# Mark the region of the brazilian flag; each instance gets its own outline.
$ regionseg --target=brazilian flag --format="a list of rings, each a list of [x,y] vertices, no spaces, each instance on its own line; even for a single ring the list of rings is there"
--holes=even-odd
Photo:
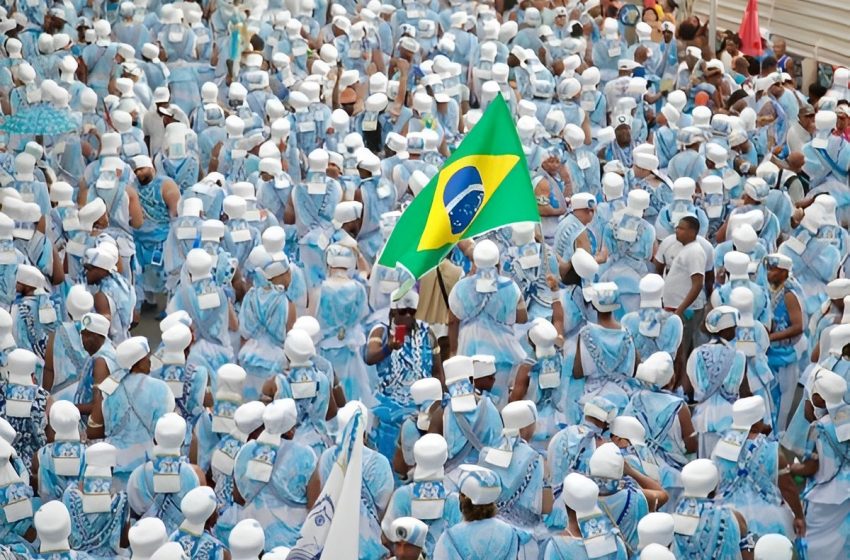
[[[377,263],[390,268],[401,266],[417,280],[439,264],[459,240],[473,237],[509,224],[527,221],[540,221],[527,163],[510,111],[504,99],[499,95],[490,104],[482,117],[439,171],[407,207],[390,236]],[[411,279],[399,292],[407,291],[413,284]]]

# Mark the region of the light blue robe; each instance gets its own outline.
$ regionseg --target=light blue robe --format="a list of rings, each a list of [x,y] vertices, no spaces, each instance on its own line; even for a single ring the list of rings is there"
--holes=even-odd
[[[187,493],[200,485],[197,475],[185,456],[155,456],[152,461],[141,464],[132,472],[127,487],[131,507],[135,516],[142,518],[147,517],[157,517],[162,520],[169,534],[177,530],[184,517],[180,509],[181,502]],[[154,476],[156,472],[166,472],[173,475],[176,469],[179,478],[180,486],[178,491],[174,493],[158,493],[154,491]]]
[[[83,492],[75,485],[67,488],[61,498],[70,513],[72,529],[69,542],[73,550],[87,553],[92,559],[103,560],[111,560],[119,557],[123,552],[121,545],[121,536],[128,521],[130,512],[127,494],[123,492],[113,493],[110,510],[106,512],[87,513],[83,512]]]
[[[639,486],[632,478],[627,476],[621,481],[601,481],[597,479],[597,483],[604,482],[600,486],[599,507],[610,515],[613,519],[618,520],[618,524],[622,537],[632,550],[638,550],[638,539],[637,526],[640,520],[649,513],[648,503]],[[603,494],[606,490],[602,487],[606,483],[615,491],[611,494]]]
[[[282,440],[277,448],[255,441],[250,441],[243,446],[236,458],[233,476],[237,487],[245,502],[240,515],[243,519],[252,518],[258,520],[263,527],[266,535],[266,549],[278,546],[292,547],[297,540],[301,526],[306,518],[308,512],[307,503],[307,485],[316,467],[317,458],[308,446],[288,440]],[[270,482],[255,481],[249,477],[249,464],[257,455],[270,449],[274,452]]]
[[[720,505],[710,498],[683,497],[675,506],[673,515],[684,515],[690,517],[698,517],[699,521],[692,536],[679,533],[674,534],[672,549],[678,560],[702,560],[707,558],[706,553],[711,552],[710,558],[717,560],[739,560],[741,556],[739,545],[741,538],[740,529],[734,511],[730,508]]]
[[[306,184],[299,183],[292,187],[292,203],[295,214],[296,226],[299,238],[300,256],[309,289],[316,287],[325,277],[325,261],[324,252],[329,242],[329,235],[326,230],[332,226],[331,222],[336,205],[342,200],[342,188],[338,181],[328,178],[325,174],[308,174],[308,182],[325,182],[326,190],[324,194],[309,194]]]
[[[283,350],[286,334],[290,302],[283,286],[267,284],[252,287],[243,298],[239,316],[240,326],[240,335],[245,341],[238,355],[239,362],[248,374],[243,392],[246,400],[255,400],[259,398],[263,383],[270,377],[283,370],[286,358]]]
[[[79,441],[56,441],[47,444],[38,451],[38,458],[39,466],[38,470],[39,496],[43,501],[58,500],[62,498],[66,488],[70,485],[76,485],[81,478],[85,469],[85,444]],[[63,463],[78,463],[76,476],[60,475],[56,472],[57,460]]]
[[[777,484],[779,467],[779,446],[776,440],[763,435],[758,435],[753,439],[744,439],[737,462],[717,457],[713,458],[721,476],[716,493],[717,503],[731,506],[746,518],[749,532],[759,536],[772,533],[779,533],[793,539],[792,521],[793,517],[789,507],[784,504]],[[733,435],[734,430],[729,430],[724,437],[736,438],[736,442],[746,435],[743,431]]]
[[[362,348],[366,341],[363,324],[368,314],[366,290],[361,283],[351,279],[334,277],[322,282],[319,292],[316,317],[321,326],[322,338],[318,345],[319,354],[330,362],[338,376],[347,398],[361,400],[368,405],[374,402],[370,379],[362,354]]]
[[[362,476],[361,487],[359,556],[360,560],[371,560],[375,558],[381,558],[388,553],[381,542],[381,531],[380,520],[393,492],[393,477],[389,461],[377,452],[364,446],[362,460]],[[324,485],[338,456],[340,449],[338,445],[326,450],[319,459],[318,470],[320,481]]]
[[[427,556],[432,558],[434,549],[438,540],[447,528],[454,526],[462,521],[462,517],[459,507],[459,495],[455,492],[447,491],[443,480],[420,480],[407,484],[396,489],[393,493],[382,523],[383,527],[390,527],[393,521],[401,517],[418,517],[429,527],[425,542],[424,551]],[[434,502],[441,500],[440,506],[441,512],[431,511],[436,509]]]
[[[188,313],[197,327],[196,334],[197,338],[192,348],[192,355],[211,372],[216,372],[221,365],[231,362],[233,357],[230,345],[228,328],[229,324],[228,300],[223,289],[212,279],[207,279],[196,282],[183,282],[177,289],[167,308],[168,312],[183,310]],[[220,305],[204,310],[200,308],[198,297],[206,293],[217,293]]]
[[[609,255],[608,260],[600,266],[599,282],[616,282],[622,303],[620,314],[637,310],[639,303],[639,285],[641,278],[649,272],[649,264],[654,248],[655,230],[645,219],[624,213],[604,224],[602,232],[603,245],[608,249]]]
[[[185,447],[187,451],[190,443],[194,427],[204,410],[204,400],[208,386],[210,374],[205,366],[192,363],[184,364],[164,364],[159,368],[151,372],[151,377],[165,382],[171,390],[175,399],[175,411],[187,422],[187,429]]]
[[[124,371],[111,373],[112,378],[124,374],[112,395],[104,395],[102,408],[106,441],[117,448],[117,464],[113,471],[113,475],[118,481],[126,482],[135,468],[143,464],[146,459],[146,454],[152,452],[156,422],[165,414],[172,411],[174,401],[171,392],[166,383],[143,374],[128,374]]]
[[[657,352],[666,352],[675,358],[682,337],[683,327],[681,319],[676,315],[659,307],[642,307],[636,311],[625,314],[621,321],[622,326],[631,334],[638,356],[647,357]]]
[[[198,535],[192,533],[185,529],[180,528],[169,536],[169,541],[179,543],[187,556],[195,560],[223,560],[227,546],[216,537],[205,531]]]
[[[811,235],[808,231],[801,228],[795,237],[806,247],[799,253],[786,241],[778,249],[779,253],[791,258],[795,278],[799,283],[805,297],[804,302],[805,316],[814,316],[818,312],[820,307],[826,300],[825,287],[828,282],[835,278],[840,265],[841,255],[835,247],[826,240],[819,239]]]
[[[285,372],[275,376],[276,388],[274,399],[294,398],[298,412],[297,430],[293,440],[303,445],[309,446],[318,457],[328,447],[330,442],[326,420],[327,411],[331,396],[332,382],[325,373],[312,363],[310,365],[290,367]],[[296,399],[293,394],[293,385],[306,383],[314,384],[316,396],[308,397],[300,396]]]
[[[458,353],[464,355],[486,354],[495,356],[496,378],[493,394],[497,401],[501,402],[506,399],[510,379],[513,375],[516,365],[524,358],[525,354],[514,333],[514,327],[516,323],[516,310],[522,296],[519,288],[512,279],[498,275],[496,268],[480,269],[474,274],[461,279],[457,282],[449,295],[449,309],[460,321],[458,344]],[[495,292],[479,292],[476,288],[476,282],[490,278],[495,284]]]
[[[525,556],[520,554],[522,543],[530,538],[527,534],[520,534],[519,530],[498,518],[492,518],[470,522],[464,521],[446,530],[437,542],[433,558],[443,560],[525,560]]]
[[[735,345],[715,336],[708,342],[695,348],[688,360],[687,369],[694,391],[694,399],[697,403],[692,410],[692,420],[695,430],[699,436],[700,446],[699,456],[703,458],[709,457],[722,433],[732,427],[732,404],[739,398],[739,388],[745,374],[746,356],[736,349]]]
[[[453,411],[450,400],[443,413],[443,434],[447,442],[448,450],[448,459],[445,466],[446,471],[450,476],[460,464],[477,464],[479,460],[479,454],[483,447],[494,447],[500,443],[502,425],[498,410],[488,396],[481,396],[475,409],[468,412],[458,413]],[[469,425],[471,433],[477,438],[477,442],[469,441],[459,423],[464,421]],[[465,391],[471,390],[471,382],[462,381],[449,387],[451,393],[455,385],[469,385],[464,387]]]
[[[634,343],[628,331],[623,328],[613,329],[590,323],[581,329],[578,341],[585,384],[584,401],[598,395],[610,400],[617,405],[619,412],[624,409],[635,386],[632,374],[635,366],[636,354]]]

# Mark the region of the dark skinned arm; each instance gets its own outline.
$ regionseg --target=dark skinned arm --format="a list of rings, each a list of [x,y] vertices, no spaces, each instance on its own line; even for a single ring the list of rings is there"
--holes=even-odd
[[[695,453],[698,449],[698,437],[693,425],[690,410],[685,404],[679,410],[678,415],[682,437],[685,445],[686,453]]]
[[[801,307],[797,298],[792,293],[786,293],[784,297],[786,308],[789,314],[790,324],[787,328],[770,334],[769,338],[771,342],[785,340],[797,336],[803,332],[803,316]]]
[[[93,372],[94,386],[90,417],[86,432],[89,439],[99,439],[105,436],[104,420],[102,410],[103,396],[102,392],[98,389],[99,384],[103,382],[109,375],[109,371],[104,358],[98,358],[94,365]]]
[[[576,341],[576,345],[573,366],[573,379],[582,379],[584,376],[583,367],[581,362],[580,343],[580,335]]]
[[[780,474],[778,478],[778,486],[783,499],[795,515],[794,526],[795,533],[799,536],[805,536],[806,528],[805,517],[797,486],[795,484],[788,468],[788,463],[783,454],[779,452],[779,470],[784,474]]]
[[[530,364],[524,363],[518,367],[515,381],[509,397],[509,402],[521,400],[525,398],[530,384]]]

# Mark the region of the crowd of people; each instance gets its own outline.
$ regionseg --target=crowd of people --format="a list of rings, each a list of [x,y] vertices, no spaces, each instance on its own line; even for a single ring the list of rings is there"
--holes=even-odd
[[[833,82],[802,91],[784,40],[765,34],[762,56],[745,56],[734,33],[711,53],[704,26],[670,0],[621,5],[611,0],[208,0],[15,0],[0,11],[0,558],[192,560],[318,558],[303,549],[305,522],[331,523],[325,484],[355,456],[361,470],[359,515],[332,522],[357,534],[359,560],[704,560],[850,559],[850,240],[850,69],[835,68]],[[382,248],[405,209],[430,182],[498,95],[507,101],[523,148],[540,217],[462,241],[410,290],[408,272],[378,264]],[[365,421],[363,451],[351,454],[352,423]]]

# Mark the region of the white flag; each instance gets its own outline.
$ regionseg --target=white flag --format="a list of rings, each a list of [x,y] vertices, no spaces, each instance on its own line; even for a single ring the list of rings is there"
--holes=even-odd
[[[359,530],[362,475],[363,436],[365,429],[365,419],[361,411],[357,409],[348,423],[338,448],[338,455],[333,465],[329,476],[317,500],[302,526],[298,540],[287,556],[287,560],[357,560],[359,556]]]

